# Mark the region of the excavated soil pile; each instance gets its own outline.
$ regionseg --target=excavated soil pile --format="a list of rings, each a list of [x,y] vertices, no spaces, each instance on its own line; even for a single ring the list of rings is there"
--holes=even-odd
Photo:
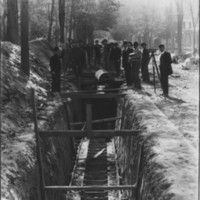
[[[1,163],[1,200],[19,199],[21,200],[36,199],[40,199],[39,189],[38,187],[39,183],[36,156],[36,151],[35,136],[33,124],[32,101],[30,92],[31,88],[34,88],[36,93],[38,114],[38,125],[40,129],[51,129],[56,128],[63,129],[67,129],[66,120],[66,115],[65,110],[59,97],[52,99],[49,94],[50,86],[48,79],[50,75],[49,70],[48,61],[52,52],[46,41],[39,40],[30,43],[30,48],[33,52],[30,52],[30,65],[31,69],[29,78],[22,74],[20,67],[20,47],[7,42],[1,43],[2,53],[1,58],[1,121],[1,140],[2,144]],[[42,151],[44,159],[44,166],[45,180],[46,184],[66,184],[70,176],[72,152],[70,146],[72,141],[66,140],[54,139],[50,139],[42,140]],[[62,196],[61,192],[56,194],[50,194],[49,199],[55,199],[55,196]],[[34,51],[38,53],[41,52],[42,61],[34,54]],[[76,90],[71,85],[67,85],[69,90]],[[43,52],[47,52],[45,56]]]
[[[179,65],[173,65],[174,72],[174,76],[169,77],[170,86],[168,99],[161,96],[162,91],[160,87],[159,81],[157,81],[155,94],[153,85],[143,84],[143,91],[135,91],[129,90],[127,94],[125,102],[121,101],[118,108],[118,115],[123,115],[124,119],[116,124],[118,129],[143,129],[142,134],[135,135],[134,137],[119,138],[115,141],[118,152],[120,171],[121,176],[125,184],[134,183],[133,178],[135,175],[135,159],[138,154],[136,147],[138,143],[144,144],[142,156],[142,163],[139,175],[139,190],[137,193],[138,199],[188,200],[190,199],[197,200],[198,196],[198,143],[199,139],[198,132],[198,84],[198,66],[187,71],[183,70],[180,63]],[[127,192],[126,196],[130,196]]]

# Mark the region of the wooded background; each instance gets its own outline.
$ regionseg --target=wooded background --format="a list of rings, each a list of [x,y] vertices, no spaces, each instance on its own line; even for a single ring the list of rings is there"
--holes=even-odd
[[[196,34],[199,22],[199,17],[198,0],[171,0],[167,1],[161,0],[89,0],[6,0],[0,0],[1,40],[4,41],[9,41],[15,44],[21,44],[22,50],[22,66],[25,62],[25,69],[29,68],[27,60],[28,52],[28,41],[41,37],[48,39],[49,42],[53,41],[57,44],[67,42],[69,38],[76,40],[80,40],[93,43],[95,38],[101,39],[105,38],[120,41],[125,40],[142,42],[146,42],[149,47],[154,47],[164,41],[165,45],[173,52],[176,50],[180,55],[183,51],[183,35],[185,30],[190,32],[189,41],[192,45],[193,51],[198,44],[198,40]],[[189,19],[189,29],[186,30],[185,24]],[[27,75],[29,70],[25,71]]]

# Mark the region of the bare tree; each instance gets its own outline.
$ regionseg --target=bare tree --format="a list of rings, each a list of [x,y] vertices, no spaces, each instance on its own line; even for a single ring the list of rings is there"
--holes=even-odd
[[[69,23],[69,38],[71,38],[75,39],[76,35],[76,29],[75,31],[76,27],[76,23],[77,23],[76,17],[77,13],[77,9],[79,2],[79,0],[71,0],[70,4],[71,4],[70,16]]]
[[[53,20],[54,10],[55,0],[52,0],[51,7],[51,11],[49,19],[49,23],[48,38],[49,43],[51,40],[51,36],[52,30]]]
[[[69,26],[69,38],[72,38],[72,28],[73,16],[74,8],[74,4],[72,0],[71,1],[71,6],[70,13]]]
[[[65,27],[65,0],[59,0],[59,18],[60,32],[60,42],[64,43],[64,31],[65,33],[64,29],[65,31],[64,25]]]
[[[193,28],[193,52],[195,52],[196,37],[196,29],[198,22],[198,12],[196,16],[195,15],[193,5],[192,6],[192,1],[190,0],[189,4],[190,12],[192,20]]]
[[[29,76],[30,74],[29,57],[29,13],[28,4],[28,0],[21,0],[21,68],[24,73]]]
[[[1,28],[2,32],[1,39],[3,42],[6,38],[6,30],[7,32],[6,28],[7,30],[6,26],[7,12],[7,4],[6,0],[2,0],[1,3],[1,9],[0,11],[1,15],[0,13],[1,17],[1,26],[2,24]]]
[[[11,42],[15,44],[18,44],[19,42],[18,24],[18,4],[17,0],[7,0],[7,36],[6,40]]]
[[[183,15],[184,17],[183,10],[183,0],[176,0],[175,3],[176,3],[177,15],[177,37],[178,49],[178,53],[181,54],[182,52],[182,37],[183,21]]]

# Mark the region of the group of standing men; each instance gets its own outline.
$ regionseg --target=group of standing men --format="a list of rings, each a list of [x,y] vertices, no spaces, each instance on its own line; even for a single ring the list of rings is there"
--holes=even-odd
[[[139,74],[141,68],[142,77],[143,81],[148,83],[150,81],[149,77],[149,73],[148,66],[150,59],[150,53],[145,42],[141,44],[142,50],[140,50],[138,42],[133,43],[126,41],[123,42],[122,49],[117,42],[113,43],[109,43],[105,38],[100,44],[98,40],[95,41],[95,45],[91,43],[85,44],[82,42],[75,42],[71,39],[65,46],[62,51],[57,47],[54,48],[54,55],[51,57],[50,62],[52,77],[52,92],[60,92],[60,83],[61,65],[64,66],[64,71],[71,68],[75,75],[80,76],[83,68],[92,64],[102,66],[105,70],[110,71],[115,70],[116,76],[120,76],[120,67],[122,62],[122,68],[124,68],[126,81],[128,86],[134,86],[135,89],[141,89],[141,86]],[[171,63],[172,63],[170,54],[165,51],[164,44],[159,46],[161,52],[160,63],[160,69],[161,75],[160,79],[164,95],[168,96],[168,77],[172,72]]]
[[[81,41],[74,41],[70,39],[66,45],[61,49],[57,47],[54,48],[54,55],[50,58],[50,63],[52,78],[52,92],[60,92],[60,80],[61,68],[65,72],[71,69],[76,76],[81,76],[83,69],[88,67],[93,66],[103,67],[105,70],[110,71],[114,68],[118,77],[120,75],[121,55],[121,49],[117,43],[112,43],[108,44],[108,42],[105,38],[100,44],[98,40],[95,41],[95,44],[91,43],[86,44]]]
[[[106,71],[111,71],[114,69],[116,73],[116,76],[120,76],[121,55],[121,48],[120,48],[118,43],[116,42],[108,43],[108,40],[106,39],[105,38],[102,42],[102,46],[97,39],[95,42],[94,49],[94,64],[99,66],[102,65]]]
[[[141,86],[139,74],[141,68],[141,70],[143,82],[147,82],[148,83],[150,82],[148,66],[151,56],[146,44],[147,43],[141,43],[142,51],[139,50],[139,46],[138,42],[134,42],[133,47],[132,49],[132,45],[131,42],[129,42],[125,41],[123,45],[124,47],[122,55],[122,67],[123,67],[125,71],[126,81],[128,86],[132,86],[132,85],[137,89],[141,89]],[[168,96],[169,87],[168,80],[168,76],[172,74],[173,73],[172,66],[171,67],[172,61],[171,56],[169,52],[165,51],[165,46],[162,44],[158,46],[161,53],[160,56],[159,64],[160,74],[159,78],[160,80],[163,93],[162,95],[166,97]],[[156,62],[155,59],[154,62]]]
[[[142,78],[144,82],[148,82],[150,81],[149,77],[148,64],[150,59],[149,50],[148,52],[146,43],[141,43],[142,51],[139,50],[139,46],[138,42],[134,42],[133,46],[131,42],[124,41],[123,45],[124,47],[122,55],[122,67],[123,67],[125,71],[125,75],[127,84],[127,86],[132,86],[132,85],[137,89],[141,89],[140,76],[139,78],[140,68],[142,73]]]
[[[60,92],[60,82],[61,70],[62,70],[67,73],[67,70],[71,69],[76,76],[81,76],[82,70],[82,68],[87,67],[85,66],[90,65],[92,56],[93,56],[93,44],[90,43],[86,44],[81,41],[76,41],[69,39],[68,43],[64,46],[60,48],[56,46],[53,50],[54,54],[50,59],[50,63],[52,78],[52,92]]]

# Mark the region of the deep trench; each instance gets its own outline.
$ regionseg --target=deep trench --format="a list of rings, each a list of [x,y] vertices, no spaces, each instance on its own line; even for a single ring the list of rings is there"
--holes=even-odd
[[[90,138],[89,141],[87,157],[85,163],[81,163],[81,167],[84,167],[84,177],[82,183],[83,186],[101,185],[104,186],[108,185],[108,173],[110,173],[110,176],[116,176],[116,181],[114,185],[120,184],[124,185],[128,184],[123,176],[122,170],[118,168],[119,166],[116,159],[117,155],[116,156],[117,152],[114,152],[114,155],[108,163],[107,152],[107,146],[109,142],[114,141],[114,138]],[[71,114],[65,105],[65,110],[69,116],[70,120],[74,122],[79,121],[86,121],[86,105],[91,103],[92,107],[92,120],[117,117],[117,109],[119,101],[116,99],[95,99],[91,100],[84,99],[76,101],[72,107],[77,107],[79,111],[79,116],[74,115],[73,108],[71,108]],[[94,200],[92,199],[106,200],[113,199],[108,196],[113,194],[114,199],[126,199],[119,195],[123,193],[122,191],[118,191],[113,193],[107,190],[101,191],[95,190],[97,191],[79,191],[78,194],[80,200]],[[116,121],[107,122],[95,123],[91,126],[93,130],[114,130],[116,127]],[[71,159],[71,166],[69,175],[67,179],[66,183],[73,185],[72,178],[73,180],[73,175],[77,162],[77,155],[75,155],[71,158],[67,158],[67,160]],[[70,142],[74,142],[75,146],[75,154],[79,153],[78,149],[81,143],[85,138],[76,137],[73,141],[70,137]],[[69,192],[64,191],[60,193],[58,199],[77,199]],[[119,84],[110,86],[113,88],[118,88]],[[81,130],[84,126],[78,126],[75,128]],[[82,85],[82,90],[87,90],[88,88]],[[48,196],[51,196],[53,193],[49,192]],[[98,157],[94,159],[95,156],[100,153]],[[112,93],[117,91],[108,91]],[[110,172],[108,172],[108,168],[110,168]]]
[[[100,185],[104,186],[108,185],[108,166],[111,167],[111,162],[108,163],[107,157],[108,151],[107,153],[107,148],[108,142],[110,142],[112,138],[90,138],[89,141],[87,157],[86,161],[84,164],[85,169],[84,174],[84,179],[82,184],[85,186]],[[116,117],[117,105],[117,101],[114,99],[97,99],[93,100],[82,100],[82,120],[85,121],[86,119],[86,105],[91,103],[92,107],[92,118],[93,120]],[[104,200],[108,200],[109,192],[105,190],[106,191],[101,191],[95,190],[97,191],[83,191],[79,192],[80,200],[91,200],[95,199]],[[96,123],[91,126],[93,130],[115,130],[115,120],[110,122],[106,122]],[[110,159],[114,160],[114,157]],[[94,158],[97,154],[98,156]]]

